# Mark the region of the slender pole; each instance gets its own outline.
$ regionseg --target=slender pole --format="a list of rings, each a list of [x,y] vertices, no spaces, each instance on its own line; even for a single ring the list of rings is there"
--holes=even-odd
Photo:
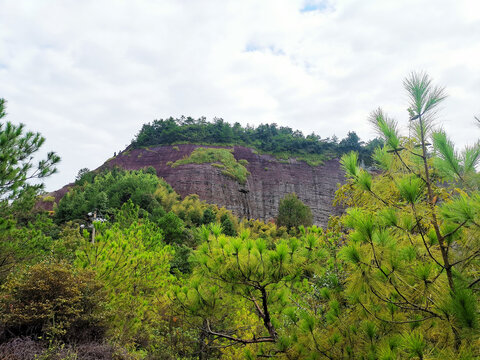
[[[91,241],[93,245],[95,242],[95,227],[94,223],[96,219],[96,211],[94,211],[92,221],[92,239]]]

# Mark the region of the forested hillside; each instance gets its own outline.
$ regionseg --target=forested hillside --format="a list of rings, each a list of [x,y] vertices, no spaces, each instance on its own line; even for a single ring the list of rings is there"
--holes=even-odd
[[[53,174],[60,158],[52,152],[34,168],[28,160],[43,144],[43,138],[5,121],[5,102],[0,100],[0,359],[264,359],[475,359],[480,357],[479,293],[480,289],[480,180],[477,168],[480,158],[480,142],[458,151],[445,132],[434,127],[432,121],[445,96],[442,88],[434,86],[428,75],[413,73],[403,82],[409,99],[406,121],[411,128],[409,137],[400,133],[398,124],[381,109],[372,112],[370,120],[382,140],[372,153],[375,171],[371,172],[363,165],[358,151],[347,151],[340,160],[347,182],[337,192],[335,201],[346,207],[345,215],[331,217],[327,227],[314,226],[308,208],[294,194],[281,199],[275,223],[240,219],[227,209],[201,201],[197,195],[180,197],[168,183],[157,177],[155,169],[129,170],[109,167],[97,172],[80,171],[75,184],[50,213],[35,207],[38,200],[51,201],[38,186],[28,185],[28,180]],[[329,143],[274,126],[261,126],[256,129],[233,127],[220,120],[210,123],[188,119],[168,119],[146,124],[133,143],[135,147],[181,142],[184,135],[197,142],[243,141],[263,151],[301,153],[324,151]],[[277,135],[266,135],[273,143],[263,143],[260,133],[269,131]],[[219,128],[227,134],[212,138],[209,131]],[[243,170],[228,157],[231,173]]]
[[[220,118],[215,118],[213,122],[209,122],[204,118],[194,119],[190,117],[184,117],[177,119],[172,118],[156,120],[143,126],[130,145],[134,148],[158,145],[167,145],[185,143],[219,145],[242,145],[282,157],[295,157],[316,164],[324,160],[339,156],[350,151],[355,151],[359,152],[361,159],[370,163],[370,156],[375,147],[382,143],[379,139],[372,140],[367,144],[361,141],[357,134],[353,131],[340,141],[335,137],[323,139],[314,133],[304,136],[302,132],[288,127],[280,127],[276,124],[262,124],[256,127],[248,125],[244,127],[238,123],[232,125]]]

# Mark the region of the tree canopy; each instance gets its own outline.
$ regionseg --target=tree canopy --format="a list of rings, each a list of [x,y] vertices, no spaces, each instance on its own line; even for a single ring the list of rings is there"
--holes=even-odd
[[[275,124],[262,124],[256,127],[248,125],[244,128],[239,122],[232,125],[220,118],[216,118],[210,123],[204,117],[197,119],[187,117],[155,120],[143,126],[131,143],[132,148],[156,145],[165,145],[181,143],[221,144],[228,145],[234,144],[252,147],[264,152],[294,156],[309,155],[322,155],[324,160],[353,150],[359,152],[363,160],[369,162],[369,155],[373,149],[372,146],[365,145],[354,131],[349,132],[345,139],[338,142],[336,138],[322,138],[314,133],[305,136],[301,131]]]
[[[287,194],[284,198],[280,200],[278,209],[277,224],[279,226],[284,226],[288,229],[302,225],[306,227],[312,225],[313,218],[312,214],[311,209],[300,200],[295,193],[290,193],[292,194]]]
[[[56,172],[56,165],[61,159],[53,152],[49,152],[46,159],[40,160],[35,166],[33,163],[35,154],[45,142],[45,138],[38,133],[30,132],[32,131],[24,132],[24,124],[15,125],[8,121],[4,122],[3,118],[6,116],[6,101],[0,97],[0,201],[14,199],[28,188],[34,188],[38,190],[42,188],[42,184],[32,185],[28,185],[28,180],[46,177]]]

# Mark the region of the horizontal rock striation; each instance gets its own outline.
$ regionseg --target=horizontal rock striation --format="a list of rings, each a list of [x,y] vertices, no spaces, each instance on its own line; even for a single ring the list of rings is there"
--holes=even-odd
[[[102,167],[112,167],[117,166],[129,170],[136,170],[151,166],[155,168],[158,176],[163,178],[183,197],[189,194],[197,194],[203,200],[209,203],[213,203],[233,211],[237,216],[268,221],[276,217],[279,202],[286,194],[295,192],[302,201],[311,208],[315,225],[326,226],[329,216],[341,213],[341,209],[333,206],[332,203],[338,184],[345,180],[338,159],[327,161],[321,166],[312,167],[304,162],[293,159],[286,161],[280,161],[269,155],[260,155],[250,148],[235,146],[233,154],[237,160],[244,159],[248,161],[246,167],[250,173],[245,184],[239,184],[236,180],[222,174],[222,169],[206,164],[186,164],[173,168],[167,163],[176,161],[190,154],[198,145],[187,144],[171,146],[154,146],[147,148],[126,150],[122,152],[117,156],[107,161]]]

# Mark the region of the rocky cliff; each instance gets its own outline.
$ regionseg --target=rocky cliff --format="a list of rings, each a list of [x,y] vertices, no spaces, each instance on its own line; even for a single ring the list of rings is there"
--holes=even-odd
[[[129,170],[134,170],[151,166],[155,168],[158,176],[164,178],[182,197],[191,194],[198,194],[201,199],[209,203],[213,203],[231,210],[238,216],[268,221],[276,216],[279,202],[286,194],[295,192],[302,201],[312,209],[315,224],[325,226],[330,215],[339,213],[340,209],[333,207],[332,202],[338,184],[344,181],[344,176],[337,159],[325,162],[322,166],[312,167],[304,162],[293,159],[286,161],[280,161],[269,155],[261,155],[249,148],[238,146],[233,147],[233,154],[236,160],[244,159],[248,161],[246,167],[250,173],[245,184],[241,184],[233,178],[225,176],[220,168],[214,167],[207,163],[201,164],[186,164],[172,168],[171,163],[190,155],[197,145],[178,145],[176,146],[154,146],[147,148],[127,150],[106,162],[102,167],[112,167],[117,166]]]

